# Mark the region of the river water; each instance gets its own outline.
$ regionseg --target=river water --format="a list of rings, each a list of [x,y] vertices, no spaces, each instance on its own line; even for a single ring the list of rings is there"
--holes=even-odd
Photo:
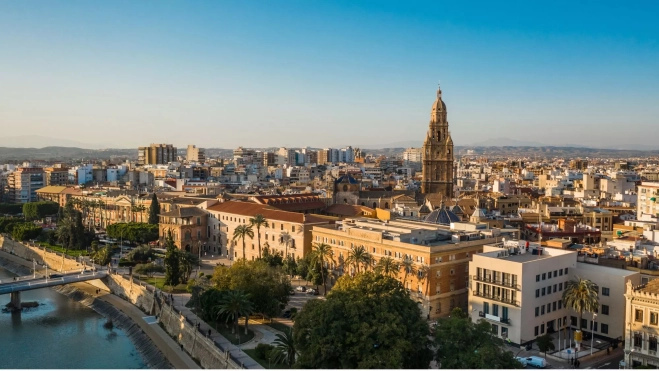
[[[91,309],[48,288],[21,292],[22,302],[36,301],[43,305],[16,314],[0,313],[0,368],[59,369],[123,369],[146,368],[144,361],[124,332],[116,328],[108,330],[103,327],[105,319]],[[14,275],[0,268],[0,280],[11,279]],[[9,295],[0,295],[0,305],[3,306],[10,301]]]

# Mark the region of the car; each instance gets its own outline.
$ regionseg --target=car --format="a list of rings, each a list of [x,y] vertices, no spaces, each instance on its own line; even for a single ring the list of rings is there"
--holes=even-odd
[[[544,368],[548,365],[545,359],[541,357],[534,356],[530,356],[525,358],[526,361],[526,365],[529,366],[537,368]]]
[[[523,367],[526,367],[528,363],[526,359],[527,358],[521,357],[515,357],[516,360],[521,363]]]
[[[305,292],[309,295],[319,295],[319,294],[318,290],[314,289],[310,289]]]
[[[296,291],[301,292],[305,292],[307,291],[306,287],[302,286],[298,286],[297,288],[296,286]]]

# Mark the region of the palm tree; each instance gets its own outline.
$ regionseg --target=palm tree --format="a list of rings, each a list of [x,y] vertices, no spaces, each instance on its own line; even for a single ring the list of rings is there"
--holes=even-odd
[[[403,285],[406,286],[406,279],[409,274],[413,274],[417,272],[414,266],[414,262],[411,258],[407,257],[403,260],[403,261],[400,268],[404,270],[404,276]]]
[[[251,226],[255,226],[257,230],[258,245],[259,255],[259,260],[261,257],[261,248],[260,237],[261,237],[260,233],[260,229],[262,226],[266,229],[269,225],[268,222],[263,215],[259,214],[258,214],[253,217],[249,219]]]
[[[295,359],[297,354],[297,350],[295,344],[293,336],[293,328],[288,328],[283,331],[283,334],[276,334],[276,340],[272,343],[275,347],[273,354],[275,358],[271,360],[277,363],[283,363],[291,367],[295,363]]]
[[[327,293],[326,280],[324,274],[324,269],[327,262],[333,261],[333,252],[331,246],[327,244],[323,243],[315,243],[312,248],[311,257],[311,265],[313,266],[320,265],[321,278],[323,282],[324,290],[325,294]]]
[[[371,260],[370,254],[366,250],[365,246],[353,246],[347,256],[346,263],[349,265],[354,265],[357,273],[359,273],[360,264],[364,264],[365,268]]]
[[[376,272],[384,275],[385,276],[394,277],[398,273],[400,269],[400,265],[390,257],[384,257],[380,259],[375,268]]]
[[[98,202],[99,211],[101,212],[99,213],[100,219],[100,223],[102,229],[103,227],[103,220],[104,214],[106,211],[106,209],[105,209],[107,205],[104,201],[100,200]]]
[[[234,333],[238,336],[238,319],[243,316],[245,316],[245,334],[248,335],[248,324],[249,316],[252,312],[252,304],[250,300],[250,295],[239,290],[235,291],[228,291],[216,307],[218,317],[223,315],[227,315],[227,322],[230,318],[234,323],[234,327],[231,332]]]
[[[240,225],[235,228],[233,235],[232,241],[236,241],[240,239],[242,239],[242,243],[243,259],[246,260],[245,239],[246,236],[253,238],[254,234],[251,226],[249,225],[243,224],[245,225]]]
[[[285,257],[288,257],[288,248],[292,239],[291,235],[286,231],[282,231],[279,237],[280,237],[280,239],[281,243],[285,245]]]
[[[427,296],[427,292],[429,284],[429,275],[431,271],[429,266],[424,264],[418,270],[420,280],[424,283],[424,295]]]
[[[567,284],[562,296],[563,303],[566,308],[570,308],[579,313],[578,329],[581,329],[583,313],[585,311],[593,313],[598,310],[599,306],[598,295],[598,288],[592,281],[576,277],[576,280],[570,280]]]
[[[140,214],[140,222],[143,223],[143,219],[144,211],[148,210],[146,209],[148,208],[144,205],[142,204],[137,207]]]

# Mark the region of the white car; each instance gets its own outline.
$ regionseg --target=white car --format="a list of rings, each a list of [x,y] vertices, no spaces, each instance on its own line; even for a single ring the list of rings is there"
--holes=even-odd
[[[306,290],[306,287],[302,286],[298,286],[297,288],[296,286],[296,291],[301,292],[306,292],[307,288]]]

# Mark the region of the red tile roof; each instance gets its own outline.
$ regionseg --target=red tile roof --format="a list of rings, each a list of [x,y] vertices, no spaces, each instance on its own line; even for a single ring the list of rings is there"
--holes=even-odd
[[[207,208],[208,211],[213,211],[252,217],[258,214],[263,215],[266,219],[280,221],[296,223],[312,223],[327,222],[327,219],[316,216],[279,210],[271,206],[248,202],[232,201],[227,201],[225,202],[216,204]]]

